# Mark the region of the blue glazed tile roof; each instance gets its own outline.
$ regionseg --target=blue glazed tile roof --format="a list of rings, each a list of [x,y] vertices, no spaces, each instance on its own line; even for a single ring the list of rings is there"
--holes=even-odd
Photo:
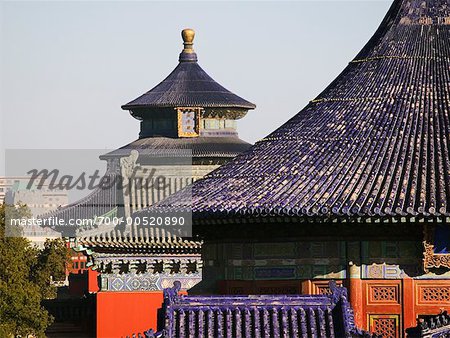
[[[151,137],[136,140],[131,143],[102,156],[101,158],[104,159],[111,157],[124,156],[128,156],[132,150],[138,150],[140,154],[155,157],[159,156],[164,157],[168,157],[173,156],[177,157],[186,156],[191,156],[194,158],[232,158],[250,148],[250,144],[236,137],[207,137],[185,138]]]
[[[231,92],[212,79],[200,66],[197,62],[197,57],[195,53],[186,53],[183,51],[180,55],[179,63],[169,76],[156,86],[144,94],[130,102],[122,106],[123,109],[130,110],[138,108],[186,107],[221,108],[238,108],[246,110],[256,108],[254,104],[242,98]]]
[[[335,282],[330,282],[331,295],[299,295],[235,296],[231,295],[223,296],[187,296],[178,294],[180,283],[175,281],[174,288],[164,289],[164,302],[163,309],[164,321],[160,323],[161,331],[153,335],[153,337],[242,337],[330,337],[377,337],[356,328],[353,312],[347,299],[347,290],[342,287],[336,287]]]
[[[193,208],[194,217],[218,217],[234,215],[312,216],[327,217],[353,216],[368,217],[391,216],[450,216],[450,0],[396,0],[377,31],[364,48],[336,79],[314,100],[282,126],[256,144],[247,151],[195,183],[188,198],[184,198],[183,192],[173,195],[149,211],[153,212]]]

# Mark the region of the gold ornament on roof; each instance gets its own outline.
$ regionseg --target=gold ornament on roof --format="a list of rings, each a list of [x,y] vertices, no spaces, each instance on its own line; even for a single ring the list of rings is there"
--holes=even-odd
[[[182,30],[182,33],[181,33],[184,45],[184,49],[183,52],[188,53],[192,53],[194,52],[193,47],[193,41],[195,36],[195,32],[193,29],[187,28]]]

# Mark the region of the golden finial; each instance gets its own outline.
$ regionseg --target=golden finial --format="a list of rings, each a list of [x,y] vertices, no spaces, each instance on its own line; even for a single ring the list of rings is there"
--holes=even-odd
[[[193,41],[195,36],[195,32],[193,29],[187,28],[188,29],[183,29],[181,34],[184,44],[184,48],[183,52],[188,53],[192,53],[194,52],[193,47]]]
[[[197,56],[193,48],[193,41],[195,36],[195,32],[193,29],[187,28],[188,29],[183,29],[181,34],[183,39],[184,44],[184,48],[180,54],[179,59],[180,62],[197,62]]]

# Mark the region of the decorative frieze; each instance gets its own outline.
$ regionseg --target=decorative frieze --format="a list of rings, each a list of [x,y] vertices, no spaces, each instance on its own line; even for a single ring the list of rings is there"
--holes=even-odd
[[[123,258],[107,257],[108,258],[98,257],[96,262],[98,267],[97,271],[103,274],[127,274],[132,273],[137,275],[142,274],[160,274],[165,273],[169,275],[178,274],[184,274],[188,275],[193,274],[201,274],[202,262],[199,257],[185,257],[181,258],[175,257],[127,257]]]
[[[141,257],[125,256],[120,258],[112,256],[96,257],[96,263],[101,274],[101,291],[157,291],[172,285],[174,280],[180,280],[184,289],[190,288],[201,281],[202,273],[202,263],[199,256],[193,257],[162,256],[158,257]]]
[[[362,264],[362,279],[399,279],[407,277],[413,277],[418,275],[419,273],[418,269],[416,265],[410,265],[402,266],[402,268],[398,265],[388,264],[382,263],[384,264],[374,264],[368,265]]]
[[[198,273],[189,275],[181,274],[176,275],[164,274],[155,275],[150,273],[138,274],[131,273],[129,274],[101,274],[101,281],[100,285],[101,291],[159,291],[173,284],[174,280],[180,280],[183,289],[189,289],[201,281],[201,274]]]

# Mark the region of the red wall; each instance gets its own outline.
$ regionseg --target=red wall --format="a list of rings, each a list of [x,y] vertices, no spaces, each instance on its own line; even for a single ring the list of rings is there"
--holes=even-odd
[[[97,338],[117,338],[129,336],[131,337],[133,333],[141,333],[151,328],[157,330],[157,310],[161,307],[163,300],[163,295],[162,291],[132,292],[105,292],[97,292]]]

